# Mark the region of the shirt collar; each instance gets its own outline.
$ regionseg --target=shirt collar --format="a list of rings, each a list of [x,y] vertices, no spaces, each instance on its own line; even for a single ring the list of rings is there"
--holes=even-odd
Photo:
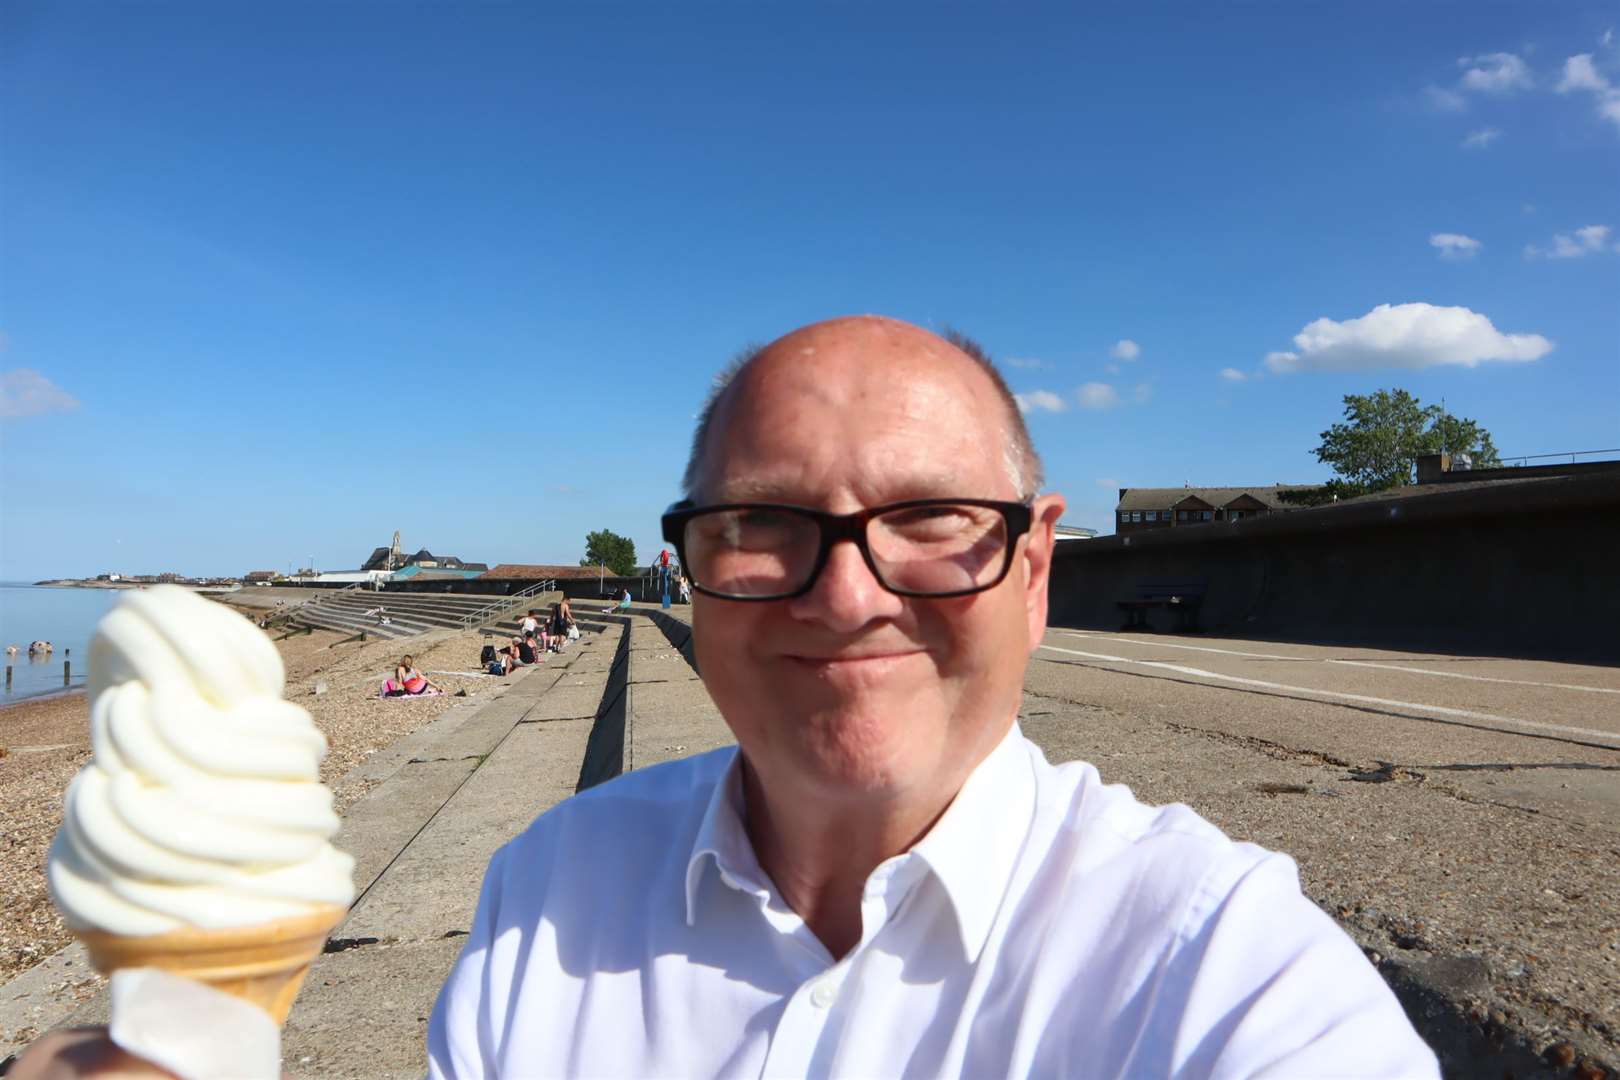
[[[714,788],[695,839],[686,874],[686,922],[689,927],[696,924],[698,894],[706,861],[711,858],[727,882],[757,894],[763,887],[762,876],[741,816],[743,804],[741,751],[734,753],[730,764]],[[747,874],[746,885],[738,874]]]
[[[1035,780],[1016,721],[995,749],[974,769],[953,801],[925,837],[909,852],[924,862],[944,891],[954,912],[964,955],[975,963],[987,940],[1033,821],[1036,798]],[[714,788],[689,856],[685,885],[687,926],[696,926],[698,896],[707,859],[712,858],[727,885],[766,900],[773,890],[759,866],[743,821],[742,758],[739,752]]]
[[[1036,802],[1035,779],[1019,726],[1015,722],[995,749],[975,768],[950,806],[912,852],[926,863],[950,900],[966,958],[975,963],[988,939],[1033,821]]]

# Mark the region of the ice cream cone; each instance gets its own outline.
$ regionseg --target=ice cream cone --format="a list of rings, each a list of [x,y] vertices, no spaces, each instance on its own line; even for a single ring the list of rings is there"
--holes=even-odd
[[[323,905],[308,914],[245,927],[209,929],[187,928],[150,936],[117,935],[95,930],[76,931],[97,969],[107,975],[118,969],[153,967],[199,982],[260,1007],[283,1025],[311,964],[321,953],[328,935],[348,913],[345,907]]]

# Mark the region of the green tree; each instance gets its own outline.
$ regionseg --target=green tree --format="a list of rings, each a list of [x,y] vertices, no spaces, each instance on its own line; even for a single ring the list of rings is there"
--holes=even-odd
[[[1345,395],[1344,421],[1321,433],[1322,442],[1314,451],[1319,461],[1331,466],[1339,477],[1328,485],[1343,498],[1412,483],[1416,456],[1443,450],[1452,453],[1469,452],[1478,468],[1500,465],[1500,458],[1488,432],[1473,420],[1446,414],[1439,405],[1424,405],[1407,390],[1379,390],[1369,395]]]
[[[625,576],[633,574],[636,566],[636,555],[634,541],[606,529],[588,533],[586,539],[586,554],[579,564],[583,566],[605,565],[614,575]]]

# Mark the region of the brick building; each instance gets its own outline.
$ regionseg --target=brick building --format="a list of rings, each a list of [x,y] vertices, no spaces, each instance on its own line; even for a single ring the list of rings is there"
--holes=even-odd
[[[1149,529],[1168,528],[1219,522],[1231,522],[1298,508],[1278,497],[1284,492],[1314,490],[1318,485],[1280,485],[1233,487],[1120,488],[1116,516],[1116,532],[1121,534]]]

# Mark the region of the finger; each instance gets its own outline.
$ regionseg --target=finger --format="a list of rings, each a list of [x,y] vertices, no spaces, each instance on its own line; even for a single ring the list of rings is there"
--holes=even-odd
[[[33,1043],[5,1074],[7,1080],[72,1080],[95,1077],[107,1080],[172,1080],[171,1074],[121,1049],[107,1037],[105,1027],[55,1030]]]

